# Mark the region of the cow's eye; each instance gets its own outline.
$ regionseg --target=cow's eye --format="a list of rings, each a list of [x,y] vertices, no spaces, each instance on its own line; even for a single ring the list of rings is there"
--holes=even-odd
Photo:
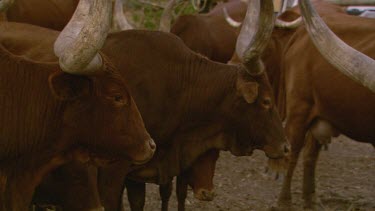
[[[271,99],[267,97],[268,98],[264,98],[262,101],[262,106],[266,108],[266,109],[270,109],[268,108],[272,107],[272,100]]]
[[[117,96],[114,96],[114,100],[117,102],[122,102],[123,100],[123,96],[119,95],[115,95]]]
[[[128,101],[123,95],[119,94],[115,94],[117,95],[113,95],[112,98],[115,104],[121,106],[127,105],[128,103]]]

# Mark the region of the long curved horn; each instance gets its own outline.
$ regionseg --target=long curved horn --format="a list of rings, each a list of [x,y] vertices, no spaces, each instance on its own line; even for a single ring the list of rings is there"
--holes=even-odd
[[[0,12],[3,12],[7,10],[14,2],[14,0],[0,0]]]
[[[117,31],[129,30],[134,28],[127,20],[124,14],[123,9],[123,4],[122,0],[114,0],[113,14],[112,25],[112,32]]]
[[[294,29],[298,27],[303,24],[303,20],[302,17],[300,17],[294,20],[295,21],[287,22],[276,18],[275,27],[289,29]],[[241,26],[243,22],[239,22],[230,17],[227,11],[226,7],[223,7],[223,11],[226,22],[231,26],[237,28]]]
[[[289,29],[294,29],[298,27],[303,24],[303,20],[302,17],[299,17],[293,21],[289,22],[284,21],[279,19],[276,19],[275,26],[275,27]]]
[[[375,5],[375,1],[373,0],[324,0],[326,1],[334,4],[343,5]]]
[[[230,17],[226,8],[227,7],[223,7],[223,11],[226,22],[231,26],[237,28],[241,26],[242,22],[239,22],[235,20]]]
[[[102,67],[102,59],[98,52],[103,45],[110,28],[111,18],[111,12],[112,8],[111,1],[105,0],[80,0],[76,10],[68,24],[60,34],[55,43],[54,50],[57,57],[59,56],[60,66],[63,71],[73,74],[81,74],[85,75],[94,73]]]
[[[312,6],[309,0],[299,0],[300,9],[304,19],[305,24],[311,40],[312,40],[316,47],[325,58],[340,71],[352,79],[362,84],[373,92],[375,92],[375,60],[356,50],[349,46],[337,37],[327,26],[319,16]]]
[[[170,0],[167,4],[163,12],[160,20],[159,31],[168,32],[170,32],[171,26],[172,17],[172,13],[176,3],[176,0]]]
[[[272,0],[251,0],[248,4],[247,11],[244,22],[237,40],[236,47],[236,53],[244,63],[247,68],[248,72],[252,75],[258,75],[263,73],[264,69],[263,63],[261,62],[260,57],[267,45],[272,33],[274,25],[273,5]]]

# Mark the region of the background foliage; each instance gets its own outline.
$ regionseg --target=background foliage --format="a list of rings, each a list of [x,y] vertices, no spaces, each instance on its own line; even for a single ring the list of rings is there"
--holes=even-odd
[[[169,0],[127,0],[124,8],[125,14],[128,20],[135,28],[141,29],[158,30],[161,15],[168,1]],[[180,0],[174,11],[173,20],[180,15],[197,13],[190,2],[186,0]]]

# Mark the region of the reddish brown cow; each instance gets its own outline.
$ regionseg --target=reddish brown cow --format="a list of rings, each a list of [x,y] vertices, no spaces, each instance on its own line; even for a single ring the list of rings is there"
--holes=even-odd
[[[254,148],[263,149],[268,156],[275,158],[279,156],[284,156],[287,145],[273,102],[267,77],[263,73],[253,74],[258,68],[259,60],[250,60],[250,64],[235,66],[213,62],[191,51],[175,36],[167,33],[132,30],[109,35],[104,50],[110,57],[117,67],[122,67],[124,76],[131,78],[129,85],[146,123],[146,127],[157,141],[159,150],[151,163],[131,172],[128,179],[134,179],[142,183],[128,180],[128,192],[137,191],[144,196],[144,182],[152,182],[160,184],[168,183],[172,178],[185,170],[203,153],[210,149],[229,150],[236,155],[249,155]],[[106,209],[111,210],[119,210],[126,172],[123,168],[100,168],[99,175],[99,190]],[[130,198],[139,199],[140,204],[131,202],[133,208],[141,209],[143,199],[131,194]],[[268,15],[273,13],[268,1],[262,1],[263,7],[268,8]],[[269,31],[272,27],[272,22],[263,25],[270,27],[263,29]],[[129,49],[137,49],[130,52],[124,51],[125,46]],[[258,35],[256,40],[268,37]],[[251,70],[250,75],[246,70]]]
[[[290,207],[291,201],[290,184],[299,153],[304,145],[308,145],[304,159],[304,171],[303,194],[306,207],[313,207],[315,203],[315,167],[321,145],[338,132],[342,133],[358,141],[374,143],[375,137],[375,127],[373,123],[375,119],[374,109],[375,105],[375,94],[347,77],[340,72],[324,59],[310,40],[307,32],[301,26],[291,38],[284,52],[284,63],[282,67],[285,76],[286,110],[286,131],[292,146],[292,150],[287,175],[284,181],[282,190],[279,200],[279,205]],[[315,5],[320,14],[334,33],[351,46],[375,59],[375,47],[373,43],[375,36],[374,24],[375,20],[347,15],[338,7],[318,1]],[[343,54],[338,51],[330,55],[340,55],[342,60],[352,61],[345,58],[349,54]],[[302,54],[311,55],[308,57],[313,59],[296,59],[297,56]],[[353,64],[363,64],[363,62],[356,63],[353,59]],[[373,66],[367,70],[373,71]],[[332,40],[325,43],[334,43]],[[357,65],[357,71],[361,65]],[[367,77],[371,79],[371,73]]]
[[[300,150],[307,145],[304,157],[304,169],[303,196],[306,207],[315,207],[315,168],[320,148],[324,144],[329,143],[332,137],[342,133],[358,141],[375,144],[374,129],[375,114],[373,108],[375,104],[375,96],[373,92],[355,82],[340,72],[323,58],[311,41],[304,27],[300,27],[296,30],[275,29],[269,46],[266,50],[263,58],[275,90],[278,94],[280,111],[286,118],[286,131],[292,146],[292,151],[286,177],[284,181],[278,206],[289,209],[291,205],[291,181]],[[375,48],[372,42],[375,38],[374,20],[347,15],[341,7],[318,1],[314,3],[317,10],[334,33],[350,45],[373,58],[375,57]],[[298,9],[294,7],[294,11],[285,12],[281,17],[286,21],[300,16]],[[330,55],[339,54],[342,60],[357,64],[350,59],[345,59],[348,55],[337,52]],[[370,72],[366,78],[373,78]],[[310,55],[302,59],[301,55]],[[371,80],[367,86],[371,88]],[[374,84],[371,89],[374,90]]]
[[[86,162],[92,158],[120,159],[120,158],[143,163],[151,158],[155,149],[155,145],[145,129],[142,119],[134,102],[122,78],[105,57],[97,53],[109,29],[110,5],[107,1],[95,1],[95,4],[88,5],[92,2],[83,1],[82,5],[93,8],[87,15],[87,21],[77,28],[67,27],[59,37],[57,32],[42,28],[24,24],[8,23],[0,23],[0,126],[0,209],[5,211],[14,210],[27,211],[35,188],[46,174],[55,168],[73,159]],[[48,37],[52,40],[64,40],[65,49],[55,45],[60,50],[57,54],[60,58],[60,63],[53,62],[57,59],[53,52],[53,42],[47,47],[42,49],[37,41]],[[92,31],[93,16],[100,19],[96,22],[101,26]],[[64,37],[70,30],[80,30],[77,36]],[[90,47],[83,45],[81,35],[85,33],[85,40],[90,42]],[[76,51],[82,52],[77,56]],[[68,57],[73,54],[73,59]],[[81,6],[77,13],[81,12]]]

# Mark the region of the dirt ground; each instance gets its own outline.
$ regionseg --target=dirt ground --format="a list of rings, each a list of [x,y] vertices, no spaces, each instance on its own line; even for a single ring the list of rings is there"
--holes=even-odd
[[[317,169],[317,196],[320,198],[321,211],[375,211],[375,150],[372,145],[355,142],[343,136],[341,136],[333,140],[329,147],[328,151],[321,151]],[[189,193],[186,204],[186,210],[191,211],[205,211],[209,210],[222,211],[226,210],[237,211],[261,211],[266,210],[276,203],[277,198],[281,185],[281,179],[274,180],[274,175],[265,174],[266,157],[259,151],[254,153],[252,157],[235,157],[227,152],[222,152],[218,161],[214,181],[217,196],[212,202],[201,202],[194,198],[191,190]],[[300,162],[295,173],[292,190],[294,210],[303,210],[301,195],[302,173],[301,162]],[[145,210],[148,211],[160,210],[161,204],[157,186],[152,184],[148,184]],[[177,210],[176,195],[173,193],[170,203],[170,210]],[[125,210],[129,210],[128,204],[125,204]]]

